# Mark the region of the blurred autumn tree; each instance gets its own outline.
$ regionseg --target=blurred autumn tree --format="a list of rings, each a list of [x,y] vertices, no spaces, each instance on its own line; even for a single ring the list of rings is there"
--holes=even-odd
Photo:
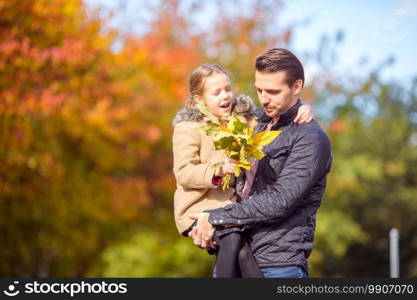
[[[8,276],[83,276],[104,248],[110,243],[129,234],[134,225],[149,218],[150,205],[155,197],[170,197],[173,181],[170,177],[170,150],[169,133],[162,139],[162,132],[170,132],[169,116],[162,113],[173,98],[178,102],[178,80],[188,72],[188,64],[193,55],[191,45],[186,54],[180,44],[165,48],[166,36],[148,36],[144,42],[129,40],[119,54],[110,50],[117,36],[116,32],[102,29],[104,20],[93,11],[87,11],[81,1],[2,1],[0,3],[0,120],[1,136],[0,205],[1,251],[0,274]],[[174,70],[169,66],[172,58],[180,66]],[[164,85],[154,84],[154,78],[164,78]]]
[[[189,12],[179,14],[179,1],[168,1],[152,8],[155,17],[148,32],[141,36],[127,35],[122,37],[114,30],[109,30],[106,24],[107,19],[97,11],[87,9],[82,1],[4,1],[0,2],[0,86],[1,162],[0,181],[2,245],[0,271],[5,276],[85,276],[89,271],[110,274],[102,269],[101,254],[107,248],[129,238],[137,230],[137,224],[146,224],[158,235],[166,235],[173,244],[177,238],[172,218],[172,196],[175,186],[172,174],[171,119],[186,97],[186,79],[193,67],[209,59],[205,48],[228,42],[231,49],[235,40],[234,31],[239,30],[239,40],[256,29],[255,23],[249,16],[234,24],[228,24],[228,19],[218,19],[217,31],[228,30],[230,34],[217,38],[217,33],[209,36],[202,32],[195,34],[184,16]],[[229,57],[236,57],[237,52],[249,62],[259,47],[229,53]],[[190,14],[202,8],[196,4],[190,8]],[[118,52],[112,50],[115,43],[123,43]],[[200,251],[200,257],[207,255]]]
[[[1,249],[0,275],[5,276],[109,276],[178,277],[209,276],[214,258],[194,247],[190,240],[178,237],[172,217],[172,198],[175,186],[172,170],[171,119],[187,97],[187,76],[198,64],[208,61],[219,62],[232,72],[236,89],[255,96],[253,88],[253,63],[256,56],[269,47],[290,45],[292,28],[282,28],[270,20],[278,18],[283,6],[275,1],[248,1],[243,7],[236,1],[187,1],[188,6],[177,0],[150,2],[143,6],[152,18],[143,23],[143,33],[121,33],[108,26],[110,17],[86,6],[81,0],[0,0],[0,211]],[[332,139],[335,161],[323,207],[319,211],[315,248],[311,257],[312,276],[385,276],[387,268],[387,232],[393,226],[399,227],[402,239],[403,276],[415,276],[417,271],[416,253],[417,243],[413,234],[417,221],[413,221],[412,213],[416,208],[415,198],[416,130],[416,89],[405,90],[401,87],[380,82],[376,73],[354,83],[336,85],[330,71],[322,65],[322,72],[305,88],[304,99],[325,106],[333,107],[322,120]],[[197,27],[198,19],[210,10],[215,14],[209,27]],[[326,56],[325,48],[318,51],[317,61]],[[375,113],[368,113],[369,102]]]

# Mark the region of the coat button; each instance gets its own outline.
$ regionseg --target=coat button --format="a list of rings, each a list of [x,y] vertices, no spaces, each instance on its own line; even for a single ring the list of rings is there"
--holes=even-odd
[[[223,223],[223,220],[219,220],[220,223]]]
[[[238,222],[240,225],[241,221],[242,220],[237,220],[237,224]]]
[[[215,223],[217,223],[217,220],[212,221]]]

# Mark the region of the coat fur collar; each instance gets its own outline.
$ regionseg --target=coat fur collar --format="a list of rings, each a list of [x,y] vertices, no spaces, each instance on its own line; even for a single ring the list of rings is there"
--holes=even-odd
[[[247,119],[254,117],[256,108],[253,99],[249,95],[243,94],[237,94],[233,100],[232,107],[232,111],[239,115],[244,117]],[[197,107],[193,105],[189,105],[177,112],[177,113],[172,122],[173,127],[174,126],[183,121],[187,121],[202,122],[206,116],[200,112]]]

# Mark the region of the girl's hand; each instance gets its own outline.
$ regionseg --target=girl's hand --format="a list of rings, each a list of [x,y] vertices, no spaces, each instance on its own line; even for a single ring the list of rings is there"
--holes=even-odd
[[[223,176],[226,174],[233,174],[234,172],[235,166],[237,162],[236,160],[227,158],[229,159],[225,159],[225,160],[221,166],[216,170],[215,175],[216,176]]]
[[[306,123],[310,122],[313,118],[314,116],[313,111],[311,106],[307,104],[303,104],[299,109],[296,117],[294,120],[295,123],[299,124]]]

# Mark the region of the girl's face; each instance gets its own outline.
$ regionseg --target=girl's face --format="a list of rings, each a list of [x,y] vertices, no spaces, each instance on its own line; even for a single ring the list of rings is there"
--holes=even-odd
[[[221,118],[229,116],[231,111],[233,95],[232,90],[230,79],[226,74],[222,73],[214,73],[205,79],[205,84],[204,86],[202,99],[204,103],[212,113],[216,116]]]

